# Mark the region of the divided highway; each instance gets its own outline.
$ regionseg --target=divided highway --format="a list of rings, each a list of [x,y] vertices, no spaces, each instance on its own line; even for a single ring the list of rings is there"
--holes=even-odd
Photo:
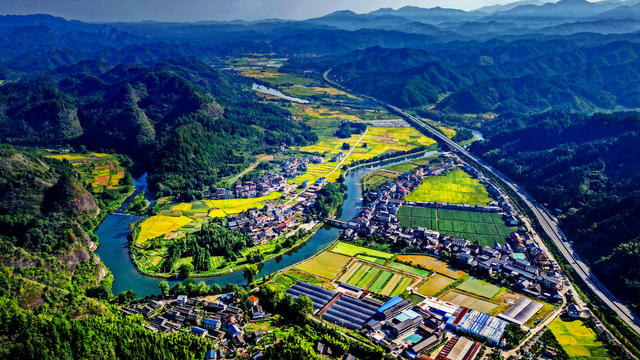
[[[519,186],[503,174],[469,152],[461,146],[428,124],[403,110],[397,107],[373,98],[366,96],[365,97],[386,106],[394,112],[429,131],[431,135],[445,143],[452,149],[472,159],[486,171],[501,179],[505,184],[515,192],[533,213],[547,235],[561,252],[567,262],[574,268],[576,272],[592,291],[628,325],[636,332],[640,334],[640,319],[625,305],[614,296],[596,277],[585,263],[579,257],[567,241],[562,231],[543,206]],[[331,69],[322,74],[326,82],[338,87],[343,86],[329,79],[328,75]]]

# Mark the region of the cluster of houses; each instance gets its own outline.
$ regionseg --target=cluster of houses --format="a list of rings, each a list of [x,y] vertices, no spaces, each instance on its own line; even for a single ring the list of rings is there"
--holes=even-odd
[[[230,230],[242,232],[249,235],[253,240],[255,244],[262,244],[296,230],[302,223],[296,220],[308,210],[315,202],[316,193],[306,192],[303,200],[292,206],[288,206],[283,204],[278,204],[274,202],[268,204],[262,209],[253,208],[229,218],[227,225]]]
[[[359,237],[376,236],[392,243],[403,241],[428,253],[440,255],[445,251],[465,266],[484,271],[492,276],[503,275],[511,280],[519,290],[534,296],[545,297],[553,301],[561,301],[563,286],[561,275],[553,270],[554,266],[545,250],[539,247],[530,232],[521,226],[517,232],[511,233],[505,244],[495,243],[493,247],[482,246],[471,244],[468,240],[447,235],[425,228],[405,228],[399,223],[398,212],[401,206],[405,205],[443,209],[463,210],[480,212],[503,213],[510,225],[518,225],[518,213],[510,199],[494,184],[454,155],[448,155],[440,165],[422,166],[399,176],[391,182],[367,194],[368,202],[351,222],[344,224],[345,229],[341,236],[347,240]],[[460,166],[479,178],[499,201],[495,201],[487,205],[476,205],[406,202],[405,197],[421,184],[424,177],[438,175]]]
[[[256,296],[248,297],[246,306],[242,306],[232,292],[224,294],[216,295],[214,300],[178,295],[175,299],[158,301],[152,300],[145,304],[130,305],[119,309],[123,315],[141,314],[148,319],[144,326],[148,331],[169,333],[182,332],[188,332],[197,336],[213,340],[219,349],[207,352],[207,359],[223,359],[229,348],[233,348],[237,351],[244,351],[250,342],[255,344],[267,333],[262,330],[257,330],[247,334],[242,324],[245,317],[243,307],[249,309],[250,320],[259,320],[267,318],[272,315],[263,311]],[[256,359],[260,358],[259,354],[254,354]]]
[[[271,192],[278,191],[285,192],[288,179],[293,178],[301,173],[309,163],[320,163],[324,161],[321,156],[312,156],[309,158],[294,158],[290,160],[284,161],[280,164],[281,168],[279,172],[268,171],[258,178],[236,183],[229,189],[223,188],[218,188],[205,192],[205,197],[212,199],[252,198],[269,195]]]

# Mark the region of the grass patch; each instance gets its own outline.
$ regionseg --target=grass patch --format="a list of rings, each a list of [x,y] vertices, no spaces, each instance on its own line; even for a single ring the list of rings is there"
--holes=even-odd
[[[473,178],[467,173],[461,169],[456,169],[439,176],[430,176],[423,180],[422,184],[406,197],[406,201],[423,201],[427,202],[436,201],[441,201],[447,203],[453,203],[477,205],[478,204],[485,205],[492,201],[485,187],[478,180]]]

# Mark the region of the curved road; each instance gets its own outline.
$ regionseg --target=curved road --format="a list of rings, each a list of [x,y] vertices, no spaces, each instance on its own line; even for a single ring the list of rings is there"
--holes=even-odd
[[[640,334],[640,319],[625,305],[620,301],[597,279],[588,266],[584,263],[566,240],[565,236],[557,224],[549,214],[547,210],[523,189],[503,174],[486,163],[423,121],[397,107],[367,96],[367,98],[386,106],[398,114],[429,131],[432,135],[448,145],[452,149],[472,159],[487,171],[499,178],[516,193],[531,210],[547,235],[551,239],[567,261],[592,291],[628,325],[636,332]],[[343,87],[327,77],[331,69],[330,69],[323,74],[323,78],[329,83],[339,87]]]

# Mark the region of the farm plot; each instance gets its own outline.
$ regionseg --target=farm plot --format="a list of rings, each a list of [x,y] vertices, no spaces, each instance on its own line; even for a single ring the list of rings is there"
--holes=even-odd
[[[363,277],[354,285],[359,287],[361,288],[366,289],[367,289],[372,282],[378,275],[381,271],[380,269],[373,267],[367,271],[367,272],[364,277]]]
[[[478,204],[485,205],[491,201],[491,199],[485,187],[478,180],[473,178],[462,169],[456,169],[439,176],[430,176],[423,180],[422,184],[406,197],[406,201],[442,201],[446,203],[453,203],[477,205]]]
[[[379,258],[385,259],[389,259],[393,257],[393,254],[388,253],[376,250],[354,245],[347,243],[339,241],[331,250],[333,252],[345,255],[351,256],[355,256],[359,254],[362,254]]]
[[[386,284],[393,275],[395,273],[391,273],[393,272],[387,270],[383,270],[383,271],[379,273],[377,278],[376,279],[371,285],[369,289],[370,291],[378,293]]]
[[[457,289],[477,295],[482,297],[489,298],[493,298],[501,289],[497,286],[493,285],[481,280],[474,278],[469,278],[461,284],[456,287]]]
[[[361,259],[375,263],[379,265],[383,265],[389,260],[371,256],[363,255],[358,255],[357,258]]]
[[[135,242],[138,245],[143,243],[147,240],[170,233],[192,222],[192,219],[184,216],[177,217],[158,215],[145,219],[140,225],[140,230]]]
[[[215,218],[243,212],[254,207],[259,209],[263,208],[268,201],[277,199],[283,195],[279,192],[273,192],[267,195],[261,197],[251,198],[225,199],[215,200],[203,200],[202,202],[210,209],[209,216]]]
[[[439,293],[443,289],[452,284],[455,280],[440,274],[436,273],[431,276],[417,288],[417,292],[423,295],[429,296],[433,296]]]
[[[413,282],[414,278],[407,277],[397,273],[394,273],[393,275],[379,292],[380,294],[390,296],[394,296],[401,293],[405,290],[407,286]]]
[[[451,278],[457,279],[465,275],[465,272],[455,269],[451,267],[445,262],[433,257],[424,255],[398,255],[397,260],[402,262],[429,269],[434,272],[436,272]]]
[[[515,228],[507,226],[502,218],[502,215],[497,213],[485,213],[469,211],[415,207],[408,207],[404,206],[399,209],[398,215],[401,226],[414,228],[423,227],[438,231],[444,234],[463,238],[483,246],[492,246],[496,243],[505,244],[506,238]]]
[[[333,279],[338,272],[350,261],[350,257],[331,252],[324,252],[314,258],[297,266],[297,269],[329,279]]]
[[[357,263],[358,268],[356,272],[346,281],[345,282],[352,285],[357,286],[358,283],[370,272],[371,268],[369,265],[361,263]]]
[[[601,342],[597,340],[596,335],[593,330],[585,326],[581,320],[567,321],[558,318],[551,322],[548,326],[562,347],[572,359],[606,359],[610,358],[607,350]]]
[[[477,310],[478,311],[486,313],[490,313],[493,309],[497,307],[498,305],[488,301],[468,295],[462,293],[455,290],[450,290],[440,297],[440,300],[446,301],[462,306]]]
[[[404,271],[421,277],[427,275],[429,272],[426,270],[417,268],[398,262],[394,262],[389,265],[392,268]]]

